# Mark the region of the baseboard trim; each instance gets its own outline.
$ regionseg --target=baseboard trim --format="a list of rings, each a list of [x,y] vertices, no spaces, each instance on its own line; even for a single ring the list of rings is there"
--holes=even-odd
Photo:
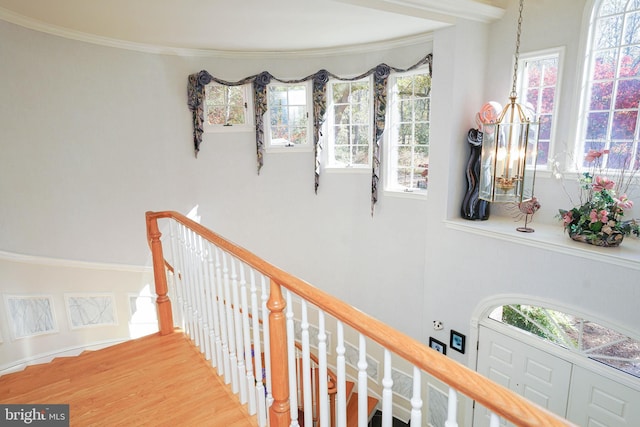
[[[49,353],[37,355],[8,363],[9,364],[0,365],[0,376],[24,370],[27,367],[33,365],[49,363],[54,359],[60,357],[71,357],[79,355],[84,351],[92,350],[93,351],[115,345],[129,340],[129,338],[121,338],[117,339],[107,340],[93,343],[81,346],[69,347],[63,349],[59,349]]]

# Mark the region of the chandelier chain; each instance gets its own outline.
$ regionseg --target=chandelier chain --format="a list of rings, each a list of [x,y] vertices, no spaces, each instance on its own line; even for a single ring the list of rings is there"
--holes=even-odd
[[[517,31],[516,44],[514,65],[513,74],[512,87],[510,95],[511,98],[517,98],[517,90],[516,92],[518,68],[519,58],[520,43],[522,22],[522,14],[523,10],[524,0],[520,0],[519,7],[519,14],[517,26]]]

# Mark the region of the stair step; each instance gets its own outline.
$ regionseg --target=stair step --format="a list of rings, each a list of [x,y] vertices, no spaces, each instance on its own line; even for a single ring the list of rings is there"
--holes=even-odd
[[[358,394],[354,392],[347,404],[347,426],[358,426]],[[368,395],[367,400],[367,418],[369,421],[375,412],[378,403],[378,399],[377,399]]]

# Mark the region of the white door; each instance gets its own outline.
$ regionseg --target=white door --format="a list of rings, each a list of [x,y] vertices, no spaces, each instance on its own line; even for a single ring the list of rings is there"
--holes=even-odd
[[[580,426],[589,427],[640,427],[640,391],[578,366],[575,366],[571,386],[571,395],[568,408],[567,419]]]
[[[538,349],[499,332],[481,325],[479,329],[479,343],[477,367],[477,371],[481,374],[543,407],[565,418],[568,399],[572,368],[572,364],[558,357]],[[475,407],[474,427],[489,426],[489,417],[487,409]]]

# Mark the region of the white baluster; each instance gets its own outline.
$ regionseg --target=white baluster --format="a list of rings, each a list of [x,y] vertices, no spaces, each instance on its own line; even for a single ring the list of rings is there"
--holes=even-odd
[[[260,327],[260,312],[258,302],[257,289],[255,276],[255,272],[252,268],[250,276],[251,283],[250,287],[251,299],[252,331],[253,329],[253,356],[255,371],[256,383],[255,390],[255,394],[257,398],[257,405],[258,423],[259,427],[266,427],[266,406],[263,369],[262,364],[262,353]]]
[[[267,279],[265,276],[261,276],[261,290],[262,310],[263,330],[264,344],[265,364],[266,386],[266,401],[267,407],[270,407],[274,400],[272,393],[272,385],[270,345],[269,313],[267,305],[269,294],[267,291]]]
[[[238,375],[239,382],[240,402],[243,404],[247,402],[247,384],[245,379],[246,375],[246,371],[244,357],[244,343],[242,333],[242,320],[239,293],[239,285],[237,269],[236,265],[238,261],[234,258],[231,258],[231,265],[232,269],[231,280],[232,299],[235,337]]]
[[[287,290],[286,293],[286,318],[287,340],[288,371],[289,373],[289,386],[291,427],[296,427],[299,425],[297,420],[298,414],[297,382],[296,367],[296,355],[295,338],[294,317],[292,303],[291,292]]]
[[[325,329],[325,321],[324,312],[318,309],[318,357],[319,379],[319,412],[318,416],[320,421],[320,427],[329,427],[329,412],[328,389],[327,351],[327,337]]]
[[[311,426],[313,421],[312,391],[311,370],[310,345],[309,338],[309,328],[307,302],[303,299],[301,302],[301,333],[302,355],[302,371],[303,399],[304,423],[305,426]]]
[[[422,426],[422,414],[421,410],[423,403],[421,396],[421,372],[418,368],[414,366],[413,369],[413,388],[411,402],[412,409],[411,410],[411,420],[410,425],[415,426]]]
[[[233,393],[237,394],[239,390],[238,377],[238,366],[236,354],[236,349],[234,324],[230,278],[229,275],[229,263],[227,259],[228,255],[223,250],[222,255],[223,272],[224,284],[224,301],[226,316],[226,320],[229,356],[230,364],[231,384]]]
[[[393,383],[391,365],[391,354],[388,349],[384,349],[384,374],[382,382],[383,387],[382,396],[382,427],[392,427],[392,389]]]
[[[456,390],[450,387],[449,389],[448,406],[448,414],[447,419],[445,423],[445,427],[458,427],[457,418],[457,394]]]
[[[182,250],[183,280],[185,294],[187,321],[188,328],[187,329],[188,336],[193,340],[195,333],[195,326],[193,320],[193,314],[190,271],[189,260],[189,251],[190,251],[188,239],[187,230],[185,226],[181,224],[181,233],[183,252]]]
[[[490,427],[499,427],[500,423],[500,421],[499,417],[495,414],[494,413],[490,413]]]
[[[174,220],[169,220],[170,231],[171,253],[172,265],[174,269],[173,280],[175,288],[176,300],[175,298],[174,308],[176,320],[176,324],[184,331],[185,327],[183,301],[182,293],[183,293],[181,277],[180,278],[182,266],[179,260],[178,245],[178,238],[176,235],[176,224]]]
[[[190,229],[186,229],[186,233],[185,237],[187,245],[186,274],[189,293],[189,304],[191,313],[192,325],[192,338],[194,341],[196,347],[200,347],[200,331],[198,319],[196,288],[196,275],[194,269],[194,254],[195,250],[193,242],[193,234]]]
[[[338,321],[337,323],[336,369],[337,383],[337,399],[336,422],[338,427],[346,427],[346,375],[345,358],[344,335],[343,326],[342,322]]]
[[[211,361],[212,367],[216,367],[221,360],[221,356],[220,349],[217,342],[219,333],[219,327],[216,300],[215,277],[214,269],[213,246],[211,242],[205,241],[206,273],[206,280],[205,285],[206,303],[208,316],[209,332],[208,342],[211,348]]]
[[[251,335],[249,319],[249,307],[248,303],[246,282],[245,275],[245,265],[240,262],[240,296],[241,302],[242,328],[244,343],[245,374],[247,391],[248,409],[249,414],[252,415],[256,413],[256,396],[254,391],[255,385],[255,378],[253,373],[251,351],[252,353],[251,340]]]
[[[358,426],[366,426],[368,423],[368,381],[367,370],[368,364],[366,358],[366,340],[364,334],[359,334],[359,359],[357,364],[358,370]]]
[[[206,302],[206,298],[204,290],[205,284],[205,258],[203,241],[202,237],[194,232],[196,248],[196,255],[195,259],[196,263],[197,279],[197,295],[199,322],[201,325],[200,332],[201,346],[201,350],[205,355],[206,360],[211,360],[211,352],[210,343],[208,338],[209,334],[209,326],[207,321]]]
[[[226,384],[231,383],[231,374],[228,339],[228,331],[226,319],[226,311],[224,297],[224,289],[223,268],[221,258],[222,249],[216,248],[215,256],[216,258],[216,285],[218,300],[218,309],[220,324],[221,343],[223,359],[223,365],[219,369],[221,370],[218,372],[224,374]]]

